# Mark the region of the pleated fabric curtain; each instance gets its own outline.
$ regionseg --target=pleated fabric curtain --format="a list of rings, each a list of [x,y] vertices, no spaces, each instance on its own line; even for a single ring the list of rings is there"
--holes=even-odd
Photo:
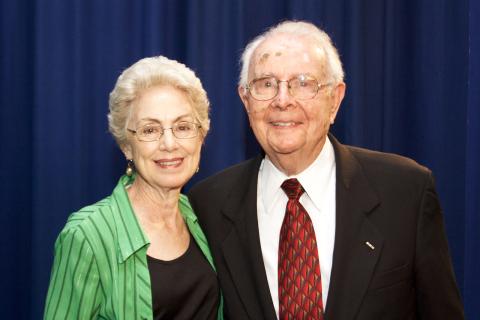
[[[0,233],[2,285],[0,317],[7,319],[41,319],[51,266],[54,240],[70,213],[109,194],[126,167],[125,160],[107,131],[108,94],[121,71],[142,57],[162,54],[189,65],[202,80],[211,101],[211,131],[203,148],[200,170],[190,184],[259,152],[236,91],[240,53],[247,42],[266,28],[285,19],[310,20],[328,32],[338,48],[346,71],[347,94],[332,131],[344,143],[405,155],[433,169],[444,212],[449,242],[457,278],[465,303],[468,319],[480,315],[478,300],[480,260],[480,185],[480,92],[480,5],[478,1],[376,0],[367,1],[309,0],[222,1],[170,0],[161,1],[95,0],[18,0],[2,2],[0,6],[0,132],[1,196]]]

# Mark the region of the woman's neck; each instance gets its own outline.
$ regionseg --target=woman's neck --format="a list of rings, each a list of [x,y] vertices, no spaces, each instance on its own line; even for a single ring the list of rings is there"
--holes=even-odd
[[[130,201],[134,209],[136,215],[143,221],[154,224],[160,223],[170,225],[173,227],[178,221],[179,210],[178,203],[180,192],[179,188],[172,189],[164,188],[156,188],[146,182],[141,178],[137,177],[131,186],[127,191]]]

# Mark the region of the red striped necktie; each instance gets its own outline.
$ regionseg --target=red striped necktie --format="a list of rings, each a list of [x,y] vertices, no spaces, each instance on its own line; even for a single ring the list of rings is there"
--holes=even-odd
[[[305,191],[297,179],[288,179],[283,182],[282,187],[289,199],[287,203],[286,210],[280,233],[278,267],[278,284],[281,320],[306,319],[323,320],[322,290],[319,260],[315,233],[312,222],[305,208],[300,204],[299,199]]]

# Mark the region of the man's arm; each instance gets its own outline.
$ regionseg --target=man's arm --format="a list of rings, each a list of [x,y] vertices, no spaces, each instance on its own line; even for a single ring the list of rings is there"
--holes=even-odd
[[[420,319],[464,319],[464,312],[451,261],[445,230],[442,211],[439,202],[437,194],[435,190],[433,178],[430,173],[424,192],[419,210],[417,229],[416,255],[415,260],[415,285],[417,304],[417,311]]]

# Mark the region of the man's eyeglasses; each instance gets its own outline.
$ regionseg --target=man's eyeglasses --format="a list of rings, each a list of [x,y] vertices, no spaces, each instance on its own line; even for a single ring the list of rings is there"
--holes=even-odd
[[[156,124],[148,124],[140,127],[135,130],[129,129],[127,128],[128,131],[136,135],[137,139],[140,141],[150,142],[159,140],[166,130],[171,130],[174,136],[179,139],[184,139],[193,138],[197,136],[202,125],[195,123],[182,121],[175,123],[171,128],[164,128],[160,125]]]
[[[273,76],[257,78],[251,81],[246,87],[250,94],[255,100],[264,101],[271,100],[277,96],[279,89],[279,84],[282,82],[287,82],[290,95],[301,100],[313,99],[321,88],[331,85],[331,83],[319,84],[317,80],[312,76],[301,74],[288,80],[279,80]]]

